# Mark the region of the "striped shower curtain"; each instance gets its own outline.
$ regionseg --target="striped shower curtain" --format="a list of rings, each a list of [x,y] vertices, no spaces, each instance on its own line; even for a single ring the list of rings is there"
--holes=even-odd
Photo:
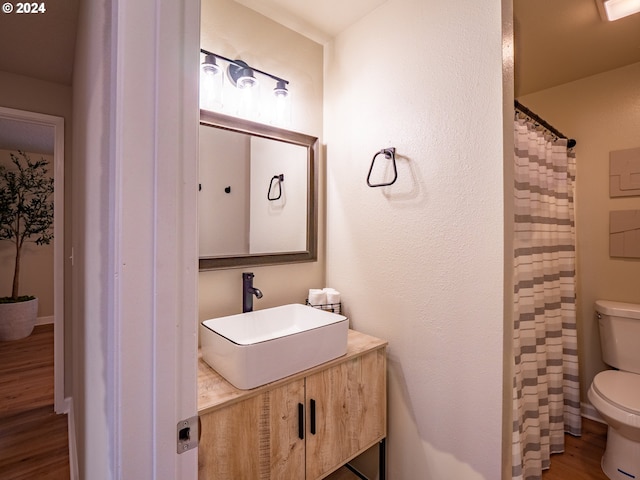
[[[515,122],[515,213],[514,240],[514,367],[513,396],[512,479],[524,480],[541,479],[542,471],[550,467],[550,454],[564,451],[564,431],[580,436],[581,430],[575,303],[575,248],[574,205],[575,157],[573,152],[567,150],[567,139],[549,140],[529,123],[520,119]]]

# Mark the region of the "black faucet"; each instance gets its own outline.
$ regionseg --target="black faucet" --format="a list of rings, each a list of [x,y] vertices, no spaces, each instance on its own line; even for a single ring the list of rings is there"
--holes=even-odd
[[[254,274],[251,272],[242,272],[243,286],[243,313],[250,312],[253,310],[253,294],[259,299],[263,296],[262,292],[257,288],[253,287],[253,282]]]

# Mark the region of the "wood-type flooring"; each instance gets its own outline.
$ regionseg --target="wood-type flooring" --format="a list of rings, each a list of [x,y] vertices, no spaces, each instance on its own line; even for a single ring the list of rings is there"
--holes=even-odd
[[[542,473],[542,480],[609,480],[602,470],[600,465],[602,456],[605,450],[607,429],[606,425],[589,419],[583,418],[581,437],[575,437],[565,433],[565,453],[551,455],[551,468]]]
[[[5,480],[66,480],[70,478],[68,443],[67,416],[54,414],[53,325],[36,326],[33,333],[25,339],[7,342],[0,342],[0,479]]]

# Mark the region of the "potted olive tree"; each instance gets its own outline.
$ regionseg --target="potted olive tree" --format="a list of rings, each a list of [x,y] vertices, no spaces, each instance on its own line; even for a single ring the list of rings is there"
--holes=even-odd
[[[0,297],[0,340],[14,340],[30,336],[37,318],[38,302],[37,298],[29,295],[19,296],[20,267],[23,248],[26,242],[33,242],[39,245],[49,244],[53,238],[52,228],[54,213],[52,196],[54,189],[54,180],[48,173],[48,161],[44,159],[32,161],[26,153],[18,150],[18,155],[10,153],[12,166],[0,165],[0,239],[12,242],[15,260],[11,295],[7,297]]]

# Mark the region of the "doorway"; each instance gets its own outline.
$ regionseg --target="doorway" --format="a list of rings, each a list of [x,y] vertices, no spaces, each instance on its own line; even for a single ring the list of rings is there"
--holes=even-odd
[[[0,132],[0,150],[22,150],[28,152],[53,154],[54,193],[53,258],[53,304],[52,311],[54,330],[54,411],[59,414],[68,412],[68,406],[65,397],[65,383],[64,374],[65,370],[64,279],[64,118],[56,116],[0,107]]]

